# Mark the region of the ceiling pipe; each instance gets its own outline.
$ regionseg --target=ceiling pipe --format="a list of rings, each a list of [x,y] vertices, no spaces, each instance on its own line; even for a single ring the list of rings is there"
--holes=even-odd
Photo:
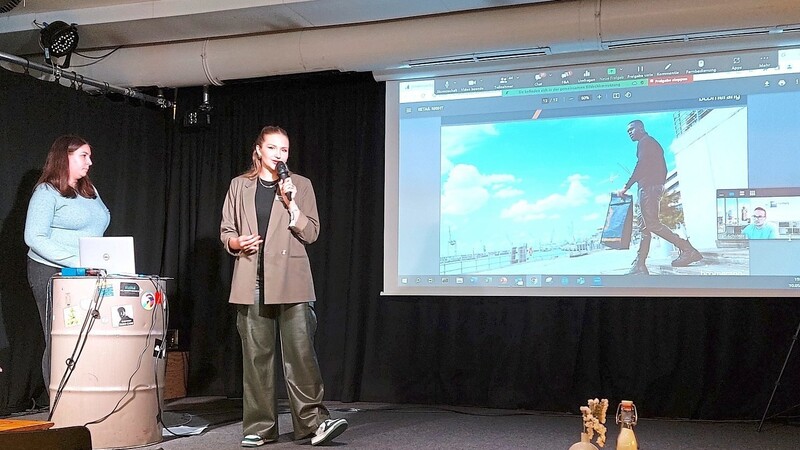
[[[724,6],[694,0],[673,0],[669,2],[647,2],[640,0],[567,0],[514,7],[364,24],[123,48],[97,64],[81,69],[85,75],[110,80],[116,84],[131,86],[197,86],[209,84],[221,85],[226,81],[324,70],[385,72],[401,78],[412,61],[478,53],[483,54],[519,49],[543,49],[538,65],[576,57],[588,60],[632,54],[643,55],[648,51],[642,48],[602,56],[614,42],[648,41],[657,38],[745,29],[776,27],[800,23],[800,9],[785,0],[727,0]],[[795,36],[782,37],[771,32],[769,44],[787,45],[800,43]],[[670,51],[691,47],[678,44],[670,47]],[[712,48],[707,44],[694,44],[696,48]],[[427,66],[425,74],[435,73],[435,69]],[[463,66],[459,70],[471,70]]]
[[[365,71],[394,66],[415,58],[430,56],[443,56],[469,48],[475,51],[494,51],[512,47],[528,47],[537,42],[566,47],[564,51],[580,48],[598,48],[596,24],[593,10],[581,21],[577,10],[545,3],[538,7],[509,8],[348,26],[341,26],[289,32],[215,39],[120,49],[101,63],[85,68],[93,76],[111,77],[120,83],[134,85],[192,86],[211,83],[216,85],[228,80],[328,70]],[[573,5],[592,4],[597,1],[578,0],[562,2]]]

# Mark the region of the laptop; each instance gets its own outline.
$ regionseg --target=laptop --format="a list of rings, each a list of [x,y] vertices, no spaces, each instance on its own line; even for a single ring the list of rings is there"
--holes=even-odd
[[[79,262],[81,267],[86,268],[105,269],[107,274],[119,274],[134,275],[137,273],[135,269],[134,244],[133,237],[129,236],[123,237],[85,237],[79,238]]]

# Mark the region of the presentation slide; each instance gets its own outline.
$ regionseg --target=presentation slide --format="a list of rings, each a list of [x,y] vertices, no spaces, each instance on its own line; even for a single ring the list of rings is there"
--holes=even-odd
[[[541,296],[796,296],[800,291],[800,83],[800,48],[777,48],[541,69],[387,82],[387,130],[384,295]]]

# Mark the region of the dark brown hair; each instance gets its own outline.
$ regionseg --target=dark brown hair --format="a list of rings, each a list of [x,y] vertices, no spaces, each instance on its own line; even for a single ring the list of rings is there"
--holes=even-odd
[[[81,177],[74,188],[69,185],[69,156],[79,148],[84,145],[89,145],[87,141],[80,137],[75,135],[64,135],[55,139],[49,151],[40,177],[36,184],[48,183],[60,193],[63,197],[74,198],[78,195],[87,198],[96,198],[96,192],[92,183],[88,176]]]
[[[254,179],[259,176],[262,166],[261,158],[258,156],[256,146],[260,146],[266,136],[274,134],[280,134],[284,136],[288,139],[288,134],[285,130],[278,126],[273,126],[270,125],[263,127],[257,138],[252,145],[252,151],[251,155],[252,163],[251,167],[243,174],[250,179]]]

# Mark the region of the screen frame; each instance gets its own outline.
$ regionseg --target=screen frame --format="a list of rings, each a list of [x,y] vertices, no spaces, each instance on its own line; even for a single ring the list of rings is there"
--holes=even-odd
[[[798,293],[794,288],[776,289],[753,288],[745,282],[737,283],[725,289],[675,286],[670,283],[663,286],[637,286],[635,281],[627,286],[603,286],[599,288],[590,285],[574,289],[541,286],[533,287],[524,287],[442,286],[413,285],[402,285],[398,277],[398,245],[396,241],[399,232],[399,212],[397,206],[400,200],[399,146],[400,132],[400,115],[398,106],[400,101],[399,84],[410,78],[387,80],[386,93],[386,154],[384,222],[385,226],[384,243],[384,289],[381,295],[438,296],[523,296],[546,297],[560,296],[573,297],[709,297],[793,297]],[[627,64],[657,61],[666,57],[683,58],[697,58],[698,52],[676,54],[637,58],[609,59],[599,64]],[[712,56],[737,51],[779,51],[785,46],[741,46],[708,53]],[[585,65],[571,60],[568,64],[546,66],[550,71]],[[598,64],[595,54],[585,64]],[[543,68],[539,66],[526,69],[513,69],[523,72]],[[793,283],[800,283],[800,278],[795,277]],[[748,276],[741,276],[742,282],[747,280]],[[674,280],[674,276],[663,276],[665,278]],[[496,75],[500,72],[489,72]]]

